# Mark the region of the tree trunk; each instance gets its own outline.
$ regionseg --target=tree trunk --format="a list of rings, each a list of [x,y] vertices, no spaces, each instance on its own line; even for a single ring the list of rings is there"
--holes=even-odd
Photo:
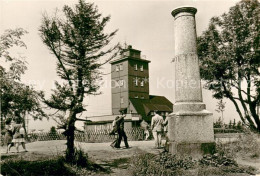
[[[67,138],[67,145],[66,154],[65,158],[66,156],[66,161],[70,163],[73,162],[74,158],[75,149],[74,146],[74,138],[75,128],[75,124],[76,114],[73,112],[71,112],[67,123],[67,128],[65,134]]]

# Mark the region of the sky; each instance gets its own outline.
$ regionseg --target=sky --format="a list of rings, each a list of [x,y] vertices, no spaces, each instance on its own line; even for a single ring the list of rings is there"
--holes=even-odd
[[[173,80],[174,70],[173,63],[170,62],[174,56],[173,19],[171,15],[172,10],[180,6],[191,6],[196,7],[198,11],[196,15],[196,28],[198,37],[207,29],[210,19],[214,16],[218,16],[226,12],[239,1],[235,0],[135,0],[107,0],[87,1],[88,2],[94,2],[103,16],[111,15],[111,19],[106,28],[107,33],[119,29],[116,35],[113,39],[112,44],[121,43],[126,43],[130,45],[135,49],[141,50],[145,58],[151,61],[149,68],[150,72],[149,76],[150,82],[150,95],[159,95],[167,97],[170,101],[174,103],[174,85],[166,85],[167,80]],[[19,53],[27,57],[28,69],[21,79],[27,84],[34,85],[35,89],[45,91],[47,96],[50,95],[54,81],[59,79],[56,74],[56,59],[42,42],[38,32],[43,13],[53,15],[57,8],[61,10],[64,5],[72,6],[78,2],[77,0],[0,0],[0,35],[7,29],[23,28],[29,32],[23,37],[23,41],[27,44],[27,49]],[[103,94],[97,96],[93,96],[85,98],[85,104],[87,104],[87,111],[82,116],[82,118],[89,116],[106,115],[111,114],[111,88],[106,84],[100,90]],[[213,99],[210,91],[203,89],[203,102],[207,105],[207,110],[211,111],[215,120],[221,115],[215,111],[217,100]],[[32,118],[29,122],[29,129],[43,130],[48,131],[53,126],[57,126],[53,120],[39,120],[33,121]],[[224,121],[227,123],[234,118],[239,121],[239,117],[232,103],[228,99],[223,99],[226,103],[226,109],[224,113]],[[103,73],[109,73],[111,69],[109,63],[102,68]],[[103,75],[104,82],[109,82],[111,74]],[[83,123],[77,123],[78,128],[82,128]]]

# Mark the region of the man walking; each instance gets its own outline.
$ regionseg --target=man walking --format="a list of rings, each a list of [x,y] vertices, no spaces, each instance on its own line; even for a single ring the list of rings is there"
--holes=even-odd
[[[117,130],[118,128],[118,140],[116,144],[115,143],[115,148],[120,148],[120,146],[122,138],[124,138],[125,147],[128,148],[129,148],[128,141],[127,143],[127,138],[126,134],[124,130],[124,117],[126,116],[124,111],[120,111],[121,115],[116,121],[116,123],[118,127]]]
[[[154,114],[155,114],[152,118],[151,125],[152,131],[155,141],[155,148],[160,148],[161,146],[161,137],[163,130],[163,124],[164,122],[163,117],[157,114],[157,111],[155,111]]]

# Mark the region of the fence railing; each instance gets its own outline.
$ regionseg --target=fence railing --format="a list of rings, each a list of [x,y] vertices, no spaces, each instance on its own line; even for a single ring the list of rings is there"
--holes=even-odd
[[[97,143],[105,142],[109,142],[115,140],[116,136],[112,135],[109,135],[110,130],[97,130],[99,131],[93,130],[89,130],[84,133],[75,133],[74,138],[75,136],[75,141],[82,142],[99,142]],[[29,142],[41,141],[58,140],[66,140],[66,136],[64,135],[60,132],[54,133],[46,132],[42,132],[40,133],[36,133],[28,134],[27,139],[25,139]],[[134,128],[130,129],[125,129],[125,132],[129,141],[133,141],[142,140],[144,139],[144,134],[143,129],[139,128]],[[3,144],[4,138],[4,136],[1,136],[1,144]]]
[[[75,141],[82,142],[99,142],[97,143],[105,142],[109,142],[114,140],[116,136],[112,135],[109,135],[110,130],[88,130],[84,133],[75,133]],[[36,133],[28,134],[27,141],[30,142],[40,141],[59,140],[66,140],[66,136],[59,132],[55,133],[46,132],[42,132],[40,133]],[[143,129],[136,127],[137,128],[125,129],[125,130],[127,137],[129,141],[134,141],[143,140],[144,138],[144,133]],[[239,133],[239,131],[230,129],[228,129],[214,128],[214,132],[215,134],[222,133]],[[3,144],[4,138],[4,136],[1,136],[1,144]]]

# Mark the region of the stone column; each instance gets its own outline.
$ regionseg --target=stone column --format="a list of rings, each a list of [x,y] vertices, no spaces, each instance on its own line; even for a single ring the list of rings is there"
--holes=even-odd
[[[169,123],[169,149],[172,154],[189,154],[196,158],[200,157],[205,153],[212,152],[214,149],[214,137],[212,113],[206,110],[206,107],[202,100],[202,92],[197,51],[196,38],[196,29],[195,16],[197,9],[193,7],[181,7],[171,11],[174,18],[174,26],[175,56],[174,60],[175,66],[175,103],[173,107],[173,112],[170,116]]]

